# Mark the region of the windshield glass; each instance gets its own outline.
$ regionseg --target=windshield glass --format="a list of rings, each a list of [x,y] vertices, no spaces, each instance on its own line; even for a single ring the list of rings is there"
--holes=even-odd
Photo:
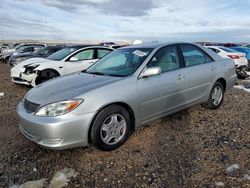
[[[56,52],[46,58],[48,59],[56,61],[60,61],[62,60],[73,52],[77,50],[76,48],[65,48],[61,50]]]
[[[86,72],[91,74],[95,74],[113,76],[128,76],[134,73],[137,69],[147,57],[153,49],[149,48],[126,48],[122,49],[119,49],[115,51],[112,52],[100,60],[88,69]]]
[[[18,45],[12,48],[13,49],[18,50],[22,47],[24,46],[21,44],[19,45]]]
[[[44,55],[48,48],[46,47],[47,48],[43,48],[37,51],[33,52],[33,54],[38,55]]]
[[[25,49],[29,47],[30,46],[23,46],[19,47],[17,51],[19,52],[24,50]]]

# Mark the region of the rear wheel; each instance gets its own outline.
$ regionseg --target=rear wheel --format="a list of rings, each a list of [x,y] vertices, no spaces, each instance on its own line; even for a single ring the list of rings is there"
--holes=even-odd
[[[210,94],[209,99],[205,104],[202,105],[205,107],[211,109],[218,109],[221,105],[223,103],[224,97],[224,88],[222,84],[220,83],[222,82],[216,81],[212,89]]]
[[[38,85],[46,81],[54,78],[60,76],[55,70],[47,69],[49,70],[44,70],[40,72],[35,81],[35,84]]]
[[[116,149],[122,145],[127,139],[129,136],[131,128],[131,119],[129,114],[127,110],[121,106],[117,105],[112,105],[105,108],[98,113],[94,121],[93,120],[93,125],[91,131],[91,140],[93,145],[102,150],[104,150],[108,151]]]

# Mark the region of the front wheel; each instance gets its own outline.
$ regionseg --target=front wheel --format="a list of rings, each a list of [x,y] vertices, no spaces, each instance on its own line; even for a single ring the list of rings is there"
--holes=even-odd
[[[116,149],[122,145],[127,139],[129,136],[131,129],[131,124],[132,122],[129,114],[127,110],[121,106],[117,105],[112,105],[105,108],[98,113],[93,123],[91,131],[91,140],[93,145],[102,150],[110,151]]]
[[[40,72],[35,81],[35,84],[38,85],[46,81],[54,78],[60,76],[56,71],[48,69],[49,70],[44,70]]]
[[[205,107],[211,109],[218,109],[221,105],[223,103],[224,97],[224,88],[222,84],[220,83],[222,82],[216,81],[212,89],[210,94],[209,99],[205,104],[202,105]]]

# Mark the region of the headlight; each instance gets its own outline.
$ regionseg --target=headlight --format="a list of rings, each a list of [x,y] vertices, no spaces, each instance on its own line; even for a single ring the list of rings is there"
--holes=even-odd
[[[51,117],[63,115],[73,110],[80,105],[83,101],[83,99],[72,99],[74,100],[59,101],[61,102],[52,103],[39,108],[35,113],[35,115],[40,116],[47,116]]]
[[[25,71],[23,71],[27,74],[31,74],[34,73],[34,69],[38,67],[40,65],[30,65],[25,67]]]

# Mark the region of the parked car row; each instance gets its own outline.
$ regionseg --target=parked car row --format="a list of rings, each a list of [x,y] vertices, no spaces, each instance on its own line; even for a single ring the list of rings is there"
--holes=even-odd
[[[66,47],[64,46],[59,45],[55,46],[48,46],[37,51],[36,51],[29,53],[18,54],[14,54],[10,57],[8,62],[7,63],[12,66],[16,65],[23,61],[28,59],[37,57],[46,58],[52,54]]]
[[[150,121],[184,109],[196,104],[202,104],[205,108],[215,109],[219,108],[223,101],[225,92],[235,84],[236,78],[234,61],[229,58],[223,58],[213,51],[199,45],[188,43],[168,43],[162,44],[156,43],[123,47],[115,50],[105,46],[68,46],[45,58],[34,58],[28,59],[14,66],[11,70],[11,77],[15,83],[37,86],[29,91],[18,105],[17,110],[20,120],[19,127],[25,137],[47,148],[54,149],[62,149],[83,146],[91,144],[102,150],[113,150],[121,146],[128,138],[135,129]]]
[[[16,45],[11,48],[10,47],[2,50],[0,56],[0,60],[6,63],[7,63],[12,55],[14,56],[23,55],[27,55],[39,50],[47,46],[44,44],[18,44],[20,45]]]

